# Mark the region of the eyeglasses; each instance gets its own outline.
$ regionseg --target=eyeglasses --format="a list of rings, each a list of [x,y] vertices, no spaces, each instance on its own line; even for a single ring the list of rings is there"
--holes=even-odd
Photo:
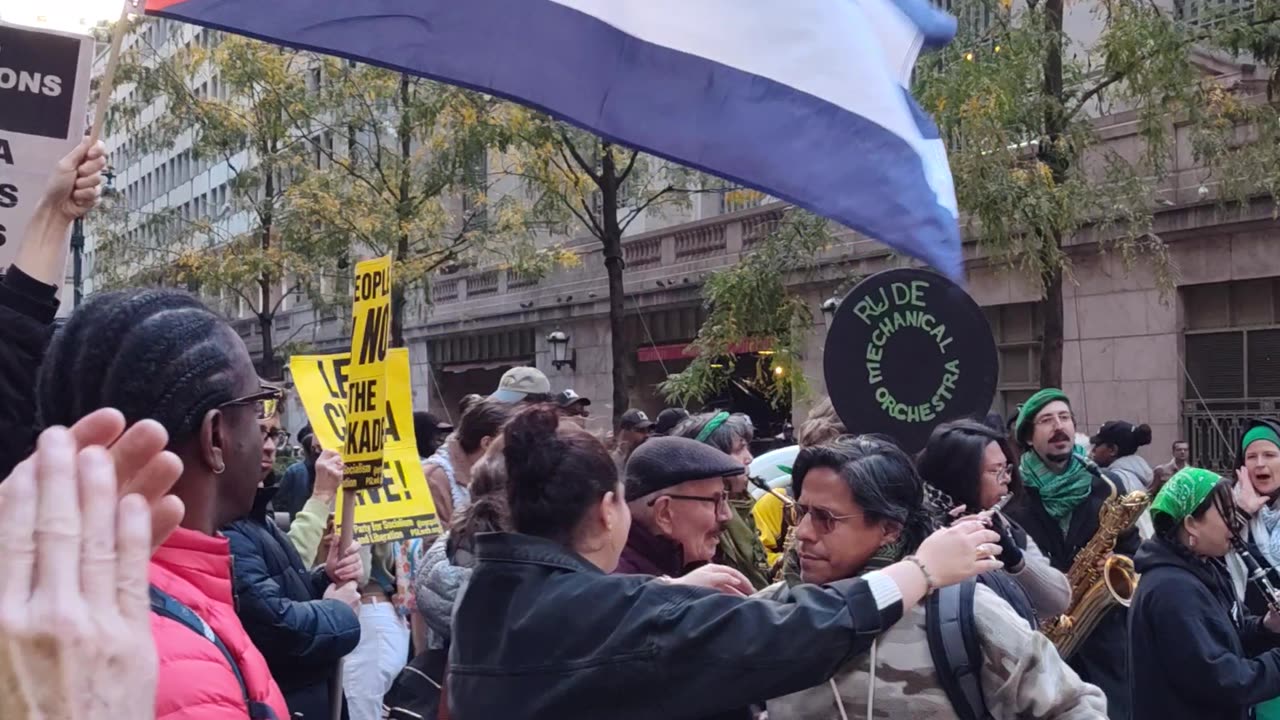
[[[264,442],[269,439],[278,447],[286,445],[291,437],[290,433],[278,427],[264,428],[266,427],[260,427],[262,434],[262,438]]]
[[[675,494],[661,495],[653,498],[648,502],[648,506],[652,507],[657,501],[663,497],[679,500],[693,501],[711,503],[718,509],[722,506],[727,508],[729,493],[722,491],[709,496],[702,496]]]
[[[807,516],[811,519],[816,530],[821,534],[829,534],[835,530],[836,523],[864,516],[859,513],[844,515],[836,515],[823,508],[796,503],[794,509],[797,525]]]
[[[987,469],[983,472],[990,475],[994,475],[998,481],[1008,479],[1012,473],[1012,465],[1006,464],[994,469]]]
[[[275,415],[277,405],[283,398],[283,389],[263,384],[259,392],[229,401],[222,404],[218,408],[255,405],[256,417],[260,420],[269,418]]]

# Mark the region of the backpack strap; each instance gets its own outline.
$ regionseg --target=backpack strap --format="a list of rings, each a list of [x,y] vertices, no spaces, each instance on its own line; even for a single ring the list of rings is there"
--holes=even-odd
[[[196,613],[180,601],[153,585],[149,589],[151,609],[153,613],[174,621],[203,637],[217,648],[223,656],[235,676],[241,692],[242,698],[248,708],[250,720],[279,720],[269,705],[252,700],[246,682],[234,657],[226,646],[208,624]]]
[[[977,580],[971,578],[962,583],[938,589],[929,596],[926,607],[926,629],[930,652],[939,682],[960,720],[990,720],[981,685],[980,673],[984,662],[979,645],[973,611]]]

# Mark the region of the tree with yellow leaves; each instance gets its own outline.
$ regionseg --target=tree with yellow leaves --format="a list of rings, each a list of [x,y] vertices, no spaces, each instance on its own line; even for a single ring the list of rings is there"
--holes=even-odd
[[[1222,181],[1220,199],[1241,199],[1261,193],[1275,196],[1276,149],[1280,128],[1274,104],[1258,101],[1258,86],[1237,80],[1228,86],[1211,76],[1195,51],[1220,48],[1237,53],[1256,49],[1276,28],[1275,0],[1228,6],[1198,2],[1164,4],[1138,0],[1100,0],[1077,15],[1091,14],[1097,35],[1071,37],[1064,27],[1065,0],[1029,0],[1012,5],[1004,0],[958,0],[949,5],[960,21],[960,35],[949,47],[918,62],[914,92],[924,108],[931,111],[948,146],[959,206],[967,223],[965,231],[989,253],[1036,280],[1043,290],[1040,312],[1045,322],[1040,351],[1040,384],[1061,386],[1064,330],[1063,287],[1072,267],[1065,244],[1087,227],[1096,227],[1105,250],[1117,252],[1130,266],[1140,259],[1153,266],[1164,287],[1174,284],[1165,244],[1153,230],[1152,215],[1162,196],[1176,142],[1175,123],[1186,131],[1205,176]],[[1096,131],[1097,118],[1119,112],[1132,113],[1138,144],[1126,152],[1108,145]],[[1264,145],[1241,152],[1234,136],[1245,124],[1264,129]],[[1231,115],[1221,97],[1249,110]]]
[[[498,186],[505,178],[490,169],[490,158],[511,143],[506,117],[513,107],[486,95],[372,66],[325,57],[311,69],[322,112],[296,116],[297,131],[312,139],[316,167],[287,191],[292,206],[330,233],[347,239],[361,253],[393,256],[392,344],[404,345],[405,311],[415,298],[421,308],[430,304],[429,282],[434,273],[450,267],[483,262],[508,264],[536,277],[563,259],[555,246],[535,246],[535,235],[527,222],[527,207],[518,196]]]
[[[305,79],[311,56],[239,37],[203,31],[181,45],[180,25],[144,19],[136,29],[137,42],[122,58],[117,80],[126,93],[125,101],[112,103],[108,129],[129,135],[125,151],[140,156],[155,151],[165,172],[151,175],[127,194],[128,203],[116,203],[96,218],[99,278],[108,286],[158,283],[183,286],[210,296],[230,297],[256,317],[262,341],[259,372],[270,379],[282,376],[274,321],[287,297],[309,296],[318,308],[332,301],[341,279],[351,271],[340,264],[347,251],[342,237],[314,231],[316,221],[288,200],[290,185],[305,177],[312,166],[309,139],[296,133],[294,117],[313,114],[320,109]],[[209,192],[183,203],[153,201],[191,179],[193,188],[209,185]],[[227,180],[213,188],[214,176]]]
[[[628,389],[634,370],[634,344],[624,331],[625,302],[623,238],[631,224],[646,213],[689,204],[691,195],[712,183],[687,168],[629,149],[527,109],[511,107],[507,122],[513,143],[504,173],[522,179],[530,195],[532,216],[556,231],[568,234],[588,233],[601,243],[609,288],[609,312],[611,343],[613,420],[615,428],[629,405]]]

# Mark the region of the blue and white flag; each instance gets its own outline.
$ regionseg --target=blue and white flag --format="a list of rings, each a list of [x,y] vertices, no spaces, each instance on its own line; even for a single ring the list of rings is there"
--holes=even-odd
[[[919,49],[946,44],[955,33],[955,20],[921,0],[347,0],[147,0],[147,12],[301,48],[342,56],[479,90],[527,104],[617,142],[729,179],[829,217],[957,278],[962,270],[959,227],[951,175],[935,126],[910,97],[906,87]]]

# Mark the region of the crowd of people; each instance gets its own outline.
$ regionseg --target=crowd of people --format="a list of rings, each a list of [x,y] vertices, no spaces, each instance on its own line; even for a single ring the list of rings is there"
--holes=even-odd
[[[0,557],[0,705],[6,718],[303,718],[688,718],[833,720],[853,717],[1190,719],[1280,717],[1280,574],[1280,424],[1260,418],[1243,434],[1232,478],[1194,467],[1181,440],[1169,463],[1153,468],[1136,453],[1152,440],[1149,426],[1112,420],[1081,445],[1069,396],[1053,387],[1036,392],[1011,419],[958,420],[937,426],[922,451],[908,455],[890,436],[851,433],[827,399],[817,404],[765,479],[755,465],[751,419],[735,412],[627,411],[610,439],[583,429],[590,401],[570,389],[556,394],[536,368],[512,368],[491,395],[464,398],[456,424],[417,412],[413,429],[443,534],[365,548],[334,535],[332,516],[343,473],[341,456],[303,428],[298,462],[278,473],[282,390],[260,380],[244,342],[225,320],[184,291],[139,288],[95,294],[52,331],[70,223],[93,205],[105,163],[101,146],[84,143],[59,164],[32,226],[0,285]],[[1120,603],[1090,591],[1111,572],[1081,572],[1098,557],[1130,559],[1141,580]],[[1119,499],[1134,499],[1132,519],[1116,522]],[[1065,647],[1056,632],[1078,635]]]

